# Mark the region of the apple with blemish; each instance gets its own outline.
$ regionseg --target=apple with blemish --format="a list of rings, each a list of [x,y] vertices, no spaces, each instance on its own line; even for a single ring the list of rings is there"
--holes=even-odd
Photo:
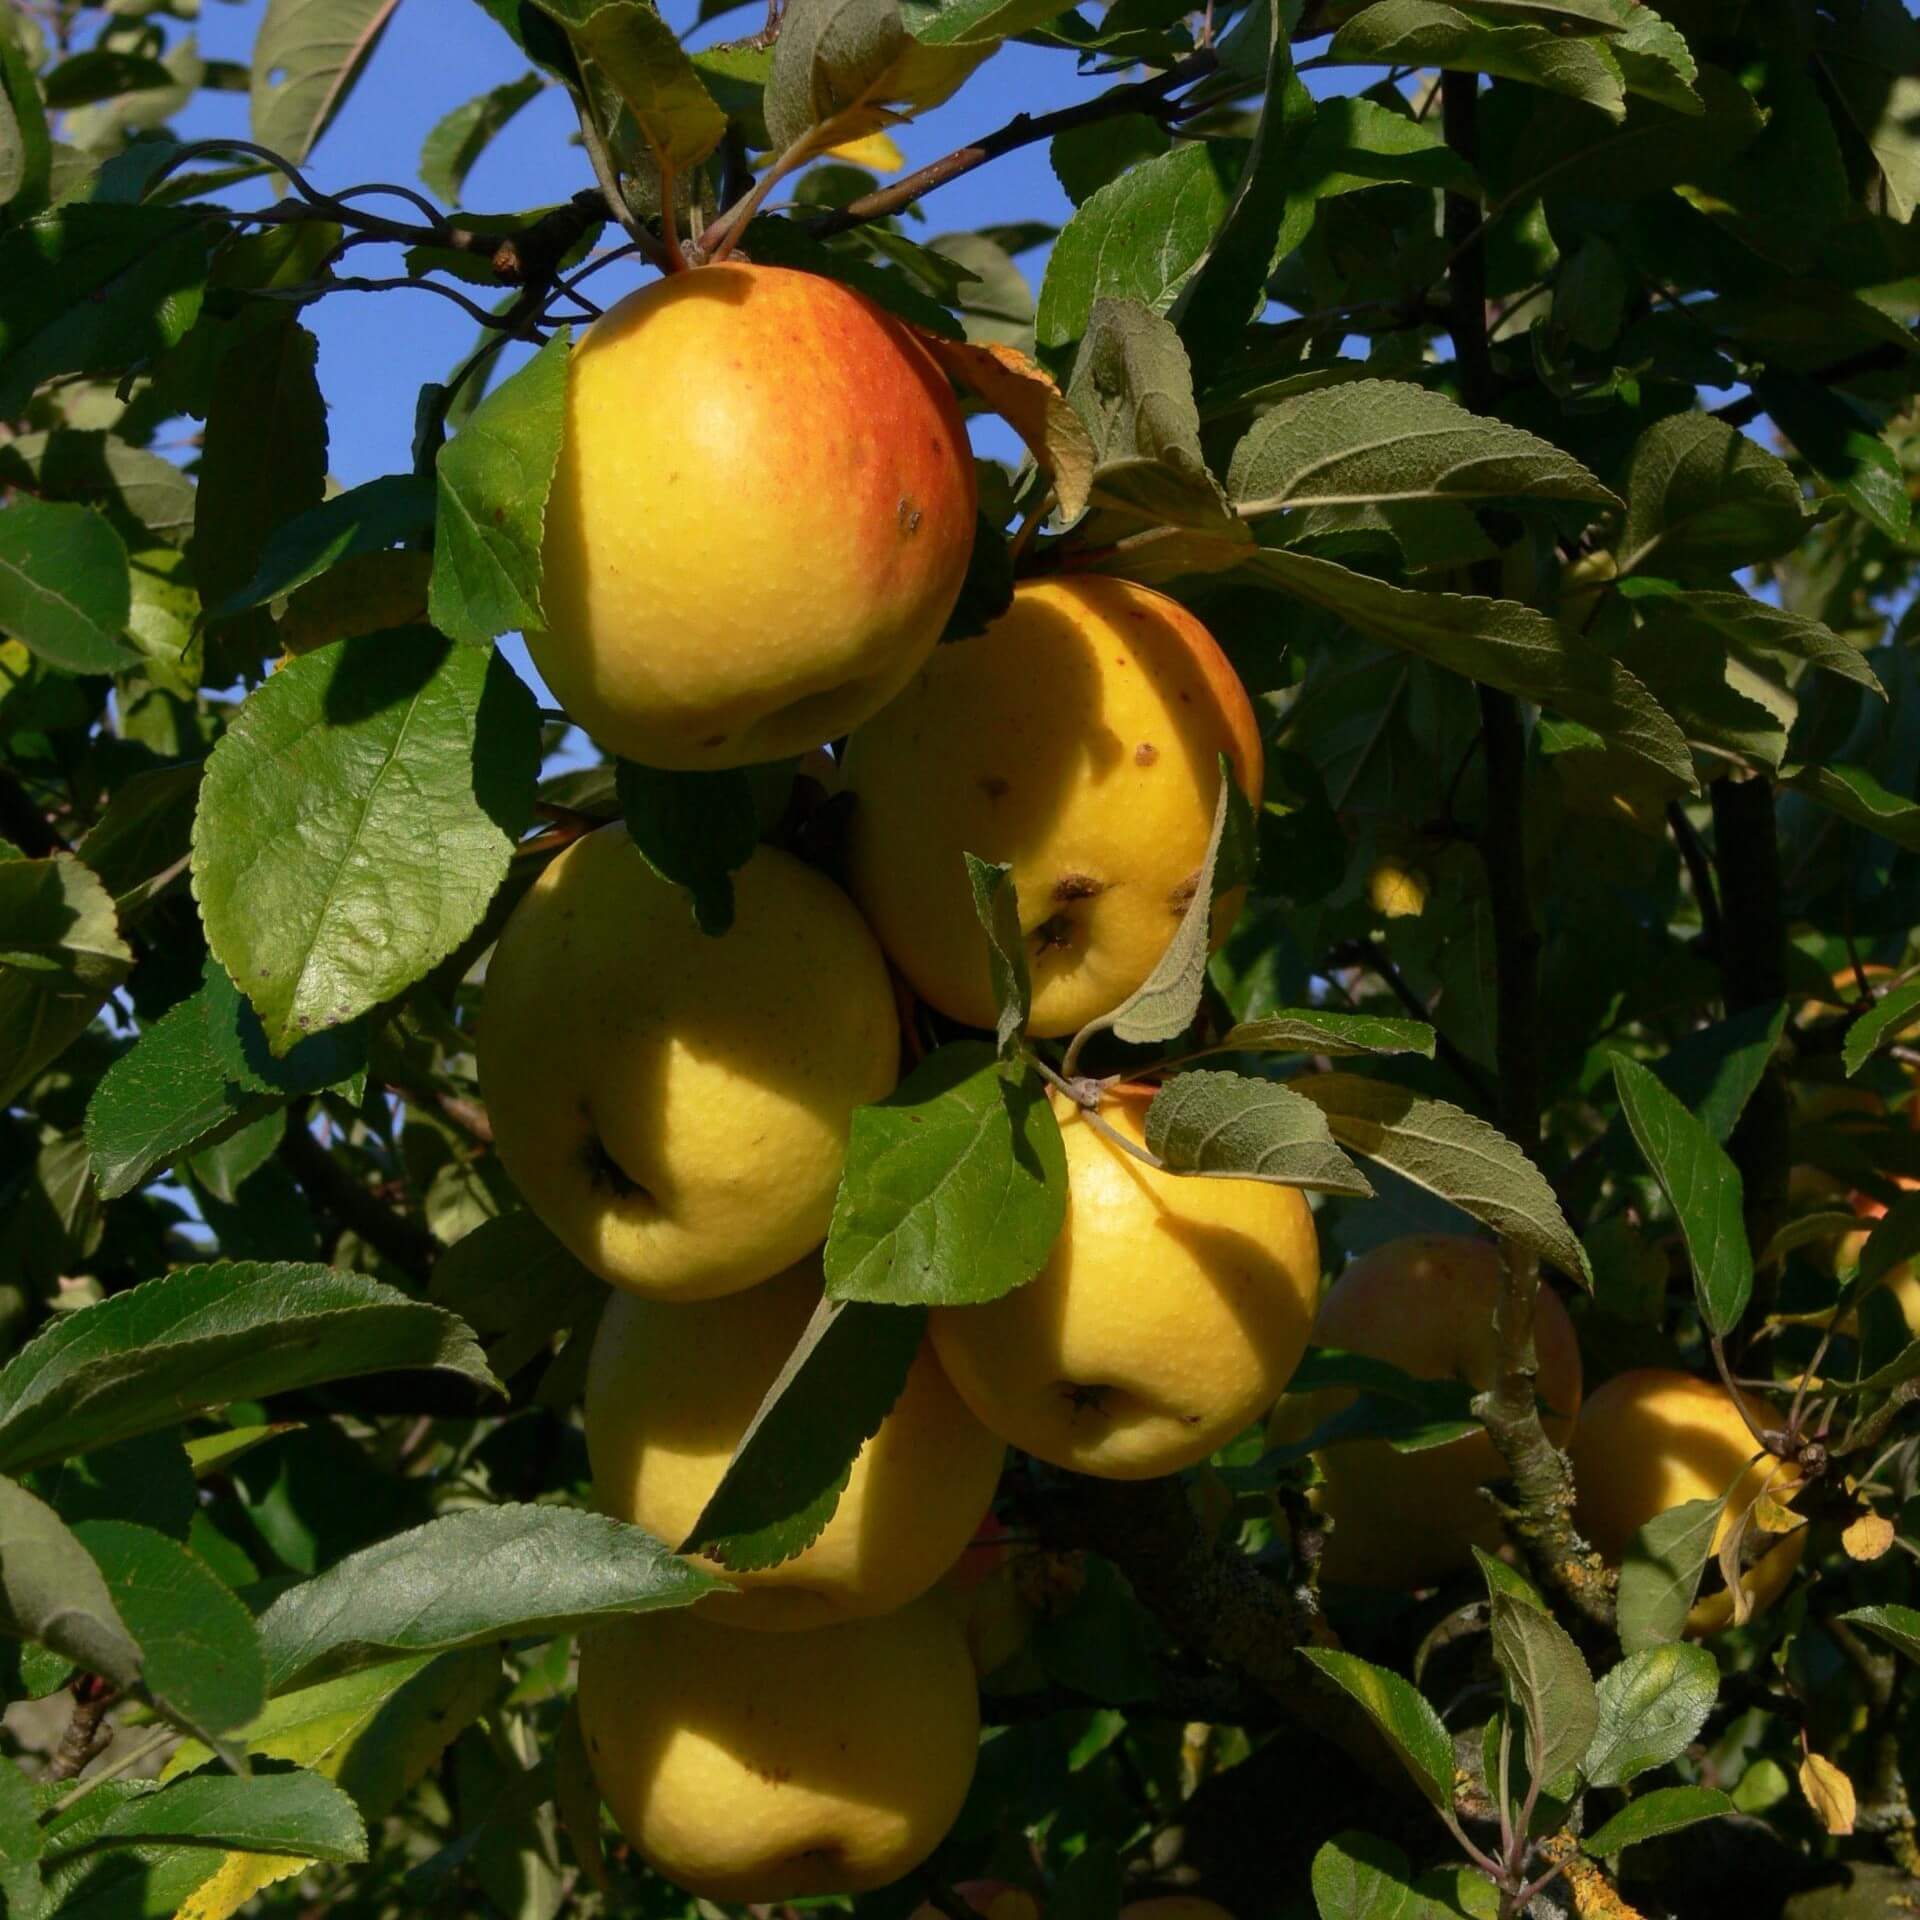
[[[926,1002],[966,1024],[991,1028],[997,1015],[964,856],[1012,865],[1033,985],[1032,1033],[1065,1035],[1119,1004],[1149,976],[1192,897],[1215,815],[1224,753],[1244,794],[1257,805],[1264,772],[1256,716],[1231,666],[1206,628],[1179,604],[1148,588],[1109,577],[1064,576],[1022,582],[1010,608],[985,633],[938,650],[895,702],[850,738],[842,784],[857,800],[851,827],[852,889],[894,963]],[[1236,891],[1215,904],[1212,935],[1223,939],[1241,903]]]

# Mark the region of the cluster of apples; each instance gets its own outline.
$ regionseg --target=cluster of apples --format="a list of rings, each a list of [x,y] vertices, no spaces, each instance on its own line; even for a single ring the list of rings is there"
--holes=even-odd
[[[671,1543],[685,1542],[823,1295],[821,1257],[854,1110],[896,1085],[901,1047],[895,980],[953,1022],[991,1028],[997,1012],[963,855],[1012,864],[1033,981],[1031,1034],[1065,1036],[1113,1009],[1148,977],[1194,894],[1225,765],[1257,802],[1262,748],[1248,698],[1207,630],[1175,602],[1136,584],[1083,574],[1028,579],[984,636],[937,646],[965,576],[977,512],[973,463],[954,394],[913,336],[854,292],[819,277],[735,263],[665,278],[599,320],[572,357],[565,440],[545,525],[544,627],[528,644],[567,711],[604,747],[657,768],[727,769],[843,742],[829,775],[853,800],[848,893],[791,854],[762,845],[736,873],[733,927],[710,939],[617,823],[573,843],[518,906],[491,959],[477,1051],[499,1153],[532,1210],[614,1289],[590,1361],[585,1430],[599,1504]],[[1117,1087],[1098,1116],[1057,1098],[1069,1185],[1065,1227],[1040,1274],[993,1304],[937,1309],[894,1409],[858,1456],[830,1522],[806,1550],[767,1569],[711,1568],[727,1585],[687,1610],[633,1616],[584,1639],[577,1699],[592,1770],[617,1823],[649,1865],[702,1897],[765,1903],[886,1885],[926,1859],[958,1817],[975,1767],[982,1644],[954,1571],[989,1517],[1007,1443],[1060,1468],[1123,1479],[1170,1474],[1198,1463],[1275,1405],[1311,1337],[1427,1375],[1491,1384],[1498,1251],[1473,1239],[1402,1239],[1355,1263],[1322,1302],[1312,1213],[1293,1188],[1163,1175],[1114,1141],[1143,1142],[1143,1102]],[[1657,1511],[1726,1488],[1756,1451],[1738,1405],[1686,1374],[1623,1374],[1580,1407],[1580,1355],[1564,1308],[1543,1289],[1535,1332],[1551,1432],[1572,1444],[1583,1524],[1611,1556]],[[1363,1440],[1323,1453],[1328,1579],[1397,1587],[1429,1585],[1499,1538],[1481,1489],[1501,1465],[1479,1434],[1421,1453]],[[1276,1438],[1313,1429],[1338,1398],[1296,1395],[1276,1417]],[[1757,1598],[1784,1580],[1792,1558],[1753,1569]],[[1761,1493],[1752,1468],[1723,1526]]]
[[[570,845],[518,905],[489,962],[477,1057],[500,1156],[532,1210],[615,1290],[591,1354],[585,1427],[598,1504],[673,1544],[684,1543],[823,1294],[821,1257],[854,1110],[893,1089],[902,1063],[895,977],[950,1020],[990,1028],[997,1010],[963,854],[1011,863],[1026,925],[1036,1035],[1064,1035],[1122,1002],[1152,971],[1194,893],[1226,760],[1250,797],[1261,790],[1261,746],[1248,698],[1208,632],[1176,603],[1132,583],[1082,576],[1028,581],[985,635],[938,647],[967,567],[977,517],[973,459],[952,389],[911,334],[854,292],[816,276],[732,263],[667,277],[608,313],[572,355],[565,436],[544,532],[544,629],[527,638],[548,685],[600,745],[655,767],[702,771],[751,764],[846,739],[830,777],[853,796],[849,894],[795,856],[764,845],[735,873],[733,926],[710,939],[616,823]],[[960,1814],[979,1747],[977,1667],[950,1576],[989,1514],[1008,1441],[1057,1466],[1122,1477],[1172,1473],[1203,1458],[1271,1406],[1303,1353],[1319,1284],[1312,1215],[1298,1191],[1241,1181],[1178,1181],[1129,1156],[1063,1103],[1068,1220],[1042,1273],[994,1304],[938,1310],[895,1407],[861,1452],[825,1531],[792,1559],[750,1572],[707,1563],[728,1585],[686,1610],[632,1616],[583,1640],[577,1700],[591,1767],[614,1818],[648,1864],[703,1897],[758,1902],[863,1890],[895,1880],[929,1855]],[[1138,1144],[1144,1107],[1121,1097],[1101,1117]]]

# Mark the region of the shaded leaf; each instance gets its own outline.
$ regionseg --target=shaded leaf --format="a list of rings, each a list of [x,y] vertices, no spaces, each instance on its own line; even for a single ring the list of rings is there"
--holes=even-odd
[[[1421,1096],[1387,1082],[1341,1073],[1305,1076],[1288,1084],[1322,1108],[1335,1141],[1350,1151],[1379,1161],[1416,1184],[1453,1203],[1500,1234],[1527,1246],[1572,1279],[1591,1286],[1591,1271],[1583,1248],[1564,1219],[1549,1183],[1523,1151],[1491,1125],[1445,1102]]]
[[[439,453],[436,466],[437,520],[428,612],[434,627],[460,641],[480,645],[509,630],[542,627],[541,550],[547,502],[562,443],[570,331],[562,325],[531,360],[485,397],[453,439]]]
[[[11,1479],[0,1478],[0,1633],[31,1640],[126,1689],[139,1683],[141,1651],[129,1630],[95,1561],[50,1507]]]
[[[780,1564],[809,1547],[831,1519],[856,1457],[898,1400],[925,1333],[925,1310],[824,1298],[734,1450],[732,1459],[679,1550],[707,1555],[734,1570],[752,1571]]]
[[[989,973],[997,1010],[996,1047],[1003,1065],[1020,1058],[1020,1043],[1031,1012],[1032,990],[1012,865],[988,863],[967,852],[965,859],[976,911],[987,940]]]
[[[131,664],[139,656],[124,638],[132,602],[127,553],[121,538],[102,516],[83,507],[15,496],[0,519],[0,626],[55,666],[77,673],[108,673]]]
[[[1310,1008],[1287,1010],[1234,1026],[1218,1044],[1218,1052],[1295,1052],[1331,1056],[1387,1056],[1411,1052],[1432,1059],[1436,1045],[1435,1030],[1423,1022],[1361,1014],[1347,1014]]]
[[[369,1373],[425,1367],[453,1371],[484,1387],[496,1386],[468,1329],[452,1316],[363,1275],[311,1264],[216,1263],[174,1271],[53,1320],[0,1370],[0,1463],[10,1471],[32,1467],[173,1424],[200,1410]]]
[[[1450,1814],[1453,1804],[1454,1757],[1452,1741],[1434,1709],[1411,1683],[1395,1673],[1348,1653],[1315,1647],[1301,1648],[1304,1657],[1356,1701],[1368,1714],[1407,1769],[1416,1786],[1435,1807]]]
[[[1920,805],[1889,792],[1869,771],[1859,766],[1830,764],[1782,767],[1778,784],[1911,852],[1920,850]]]
[[[1705,1820],[1722,1817],[1736,1811],[1733,1799],[1721,1790],[1695,1785],[1656,1788],[1635,1798],[1582,1841],[1583,1849],[1596,1856],[1611,1855],[1626,1847],[1669,1834]]]
[[[1717,572],[1783,553],[1799,541],[1806,524],[1800,489],[1786,465],[1726,424],[1698,411],[1672,415],[1647,429],[1636,444],[1629,469],[1627,510],[1618,548],[1620,573],[1629,574],[1657,557],[1662,571],[1694,568]]]
[[[1712,1547],[1726,1499],[1722,1496],[1683,1503],[1655,1516],[1639,1529],[1629,1544],[1619,1572],[1617,1616],[1622,1649],[1628,1655],[1680,1639]]]
[[[1533,1779],[1547,1785],[1560,1781],[1583,1760],[1593,1739],[1600,1712],[1595,1685],[1582,1654],[1566,1631],[1539,1604],[1520,1601],[1498,1581],[1490,1581],[1492,1651],[1527,1725],[1527,1763]]]
[[[396,0],[269,0],[253,49],[249,121],[253,140],[300,164],[341,109],[390,19]]]
[[[75,1844],[49,1850],[55,1861],[106,1846],[185,1844],[285,1854],[340,1864],[366,1859],[366,1831],[353,1802],[336,1786],[313,1772],[296,1769],[243,1776],[217,1774],[194,1775],[124,1802]]]
[[[428,188],[449,205],[459,204],[467,176],[491,142],[544,87],[540,74],[530,71],[516,79],[494,87],[448,112],[428,132],[421,150],[419,173]]]
[[[752,855],[759,841],[759,820],[750,773],[738,768],[710,772],[660,770],[623,760],[617,766],[616,791],[629,833],[648,866],[662,878],[688,890],[696,923],[709,936],[725,935],[735,914],[731,877]]]
[[[1742,1214],[1743,1190],[1739,1171],[1711,1133],[1695,1119],[1650,1070],[1617,1054],[1612,1066],[1624,1113],[1636,1141],[1674,1211],[1689,1252],[1700,1313],[1712,1333],[1725,1334],[1737,1325],[1751,1296],[1753,1267]]]
[[[427,532],[434,526],[434,485],[429,479],[408,474],[385,476],[339,494],[277,527],[269,537],[254,575],[214,611],[215,617],[226,617],[288,594],[347,558],[382,550]]]

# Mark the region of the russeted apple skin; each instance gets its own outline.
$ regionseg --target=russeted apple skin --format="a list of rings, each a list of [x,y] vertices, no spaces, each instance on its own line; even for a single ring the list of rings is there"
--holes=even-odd
[[[1799,1486],[1797,1472],[1761,1450],[1731,1394],[1719,1383],[1676,1370],[1649,1368],[1615,1374],[1587,1399],[1568,1445],[1576,1484],[1575,1524],[1603,1557],[1617,1566],[1640,1527],[1675,1506],[1733,1491],[1715,1534],[1715,1546],[1765,1489],[1784,1502]],[[1742,1576],[1755,1610],[1768,1606],[1787,1585],[1805,1548],[1805,1527],[1781,1536]],[[1732,1597],[1723,1587],[1697,1600],[1686,1622],[1689,1634],[1708,1635],[1732,1623]],[[1763,1430],[1781,1425],[1779,1413],[1752,1395],[1746,1404]]]
[[[686,1538],[725,1472],[736,1446],[823,1296],[823,1276],[817,1254],[759,1286],[710,1301],[680,1304],[617,1296],[602,1315],[588,1372],[585,1430],[599,1506],[675,1545]],[[958,1398],[928,1343],[923,1343],[898,1400],[856,1461],[826,1530],[800,1554],[769,1569],[737,1573],[710,1566],[741,1589],[697,1603],[729,1626],[799,1630],[892,1610],[926,1593],[959,1560],[990,1507],[1005,1450]]]
[[[1314,1491],[1315,1505],[1334,1522],[1327,1535],[1320,1570],[1328,1581],[1404,1590],[1431,1585],[1470,1561],[1474,1545],[1494,1552],[1504,1538],[1497,1516],[1479,1489],[1507,1471],[1490,1437],[1478,1432],[1436,1448],[1400,1453],[1384,1440],[1353,1440],[1326,1448],[1317,1456],[1325,1483]],[[1311,1343],[1383,1360],[1419,1378],[1463,1380],[1478,1391],[1493,1385],[1499,1368],[1493,1320],[1502,1274],[1499,1248],[1485,1240],[1462,1235],[1423,1234],[1401,1237],[1363,1254],[1344,1271],[1322,1301]],[[1580,1406],[1582,1371],[1575,1329],[1552,1286],[1543,1283],[1536,1298],[1534,1337],[1543,1425],[1554,1444],[1564,1444]],[[1353,1399],[1351,1390],[1329,1390],[1277,1408],[1273,1434],[1303,1437]]]
[[[756,1284],[789,1266],[825,1238],[854,1108],[885,1095],[897,1077],[898,1017],[883,957],[856,910],[829,880],[786,853],[763,845],[734,876],[735,924],[723,937],[698,931],[683,891],[652,874],[620,822],[581,838],[550,865],[512,914],[489,963],[477,1040],[479,1076],[502,1162],[530,1207],[585,1265],[615,1285],[660,1298],[702,1299]]]
[[[1226,754],[1243,791],[1257,805],[1264,773],[1257,719],[1235,672],[1207,629],[1179,604],[1145,586],[1106,577],[1068,576],[1022,582],[1010,609],[981,634],[937,650],[898,698],[848,741],[843,786],[857,797],[851,828],[851,886],[890,957],[921,997],[954,1020],[991,1028],[997,1015],[964,856],[1012,865],[1034,990],[1030,1032],[1044,1037],[1069,1033],[1120,1003],[1152,972],[1193,892],[1219,796],[1219,755]],[[1216,906],[1212,933],[1223,940],[1241,903],[1237,892]]]
[[[594,1778],[618,1826],[648,1865],[690,1892],[718,1901],[758,1903],[870,1890],[901,1878],[932,1853],[960,1813],[977,1761],[979,1723],[975,1676],[961,1629],[946,1611],[925,1600],[899,1612],[827,1626],[802,1637],[735,1630],[685,1610],[633,1615],[583,1635],[578,1688],[581,1725]]]
[[[659,768],[709,770],[800,754],[866,720],[904,685],[937,643],[965,576],[976,525],[977,483],[963,420],[947,380],[902,324],[847,287],[814,274],[731,263],[669,276],[632,294],[595,323],[571,355],[563,445],[546,512],[541,595],[545,626],[526,635],[535,663],[562,706],[604,749]]]
[[[1129,1480],[1177,1472],[1205,1458],[1260,1414],[1283,1388],[1304,1352],[1318,1288],[1318,1252],[1311,1212],[1299,1190],[1240,1179],[1186,1178],[1152,1169],[1101,1136],[1073,1103],[1055,1095],[1070,1184],[1065,1224],[1049,1259],[1034,1279],[990,1304],[936,1309],[929,1320],[936,1349],[959,1394],[990,1429],[1044,1461],[1092,1475]],[[1144,1101],[1109,1096],[1099,1118],[1140,1144]]]

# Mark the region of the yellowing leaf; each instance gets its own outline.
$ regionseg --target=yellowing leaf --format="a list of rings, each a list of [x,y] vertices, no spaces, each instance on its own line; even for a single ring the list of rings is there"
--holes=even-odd
[[[1822,1755],[1808,1753],[1797,1773],[1801,1790],[1810,1807],[1830,1835],[1842,1836],[1854,1831],[1856,1808],[1855,1790],[1847,1775]]]
[[[227,1920],[259,1892],[303,1871],[314,1862],[296,1857],[229,1852],[213,1877],[200,1885],[175,1912],[175,1920]]]
[[[897,144],[886,131],[876,131],[841,143],[829,149],[823,157],[884,173],[898,172],[906,164]]]
[[[1895,1530],[1893,1524],[1883,1516],[1872,1513],[1863,1513],[1842,1532],[1842,1545],[1851,1559],[1864,1562],[1878,1559],[1890,1549],[1894,1542]]]
[[[1076,519],[1086,506],[1096,461],[1093,441],[1083,421],[1039,364],[1013,347],[997,344],[975,344],[943,338],[918,327],[911,330],[947,375],[1005,420],[1024,441],[1039,467],[1053,478],[1061,521]]]

